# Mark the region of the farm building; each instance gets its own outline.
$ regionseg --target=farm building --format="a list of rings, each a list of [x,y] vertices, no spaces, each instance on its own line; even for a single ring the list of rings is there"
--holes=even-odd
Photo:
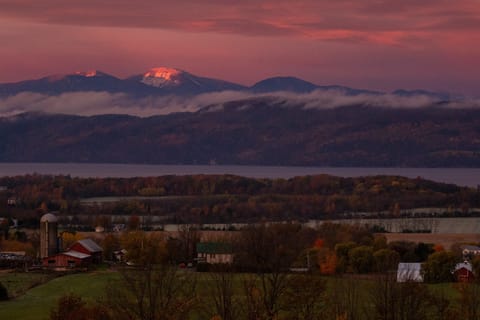
[[[467,261],[460,263],[458,263],[455,267],[453,273],[455,277],[458,282],[469,282],[473,281],[475,277],[474,277],[472,265]]]
[[[472,259],[474,256],[479,255],[480,255],[480,247],[472,245],[468,245],[461,247],[463,256],[466,259]]]
[[[421,263],[404,263],[402,262],[398,264],[397,275],[397,282],[423,282],[422,267]]]
[[[40,256],[42,260],[42,266],[50,268],[67,268],[86,267],[93,263],[94,265],[102,262],[103,251],[101,247],[91,239],[85,239],[75,242],[66,252],[59,252],[58,221],[57,217],[51,213],[47,213],[40,218]]]
[[[66,252],[59,253],[55,255],[43,258],[42,264],[44,267],[55,268],[72,268],[87,267],[91,264],[92,258],[90,255],[74,251],[68,251]]]
[[[54,255],[58,253],[59,244],[58,233],[58,220],[56,216],[51,213],[47,213],[41,217],[40,222],[40,256],[42,259],[46,257]]]
[[[225,264],[229,264],[233,263],[233,250],[231,245],[227,243],[215,242],[199,242],[196,247],[197,251],[197,261],[200,263],[218,264],[222,263]]]
[[[57,254],[48,256],[43,258],[42,263],[43,267],[56,268],[66,268],[87,267],[92,264],[99,264],[102,260],[102,248],[91,239],[84,239],[78,241],[71,246],[68,251],[57,253]]]
[[[103,249],[95,242],[91,239],[83,239],[74,243],[69,249],[69,251],[74,251],[89,255],[92,257],[92,262],[95,263],[100,263],[102,262],[103,254]]]

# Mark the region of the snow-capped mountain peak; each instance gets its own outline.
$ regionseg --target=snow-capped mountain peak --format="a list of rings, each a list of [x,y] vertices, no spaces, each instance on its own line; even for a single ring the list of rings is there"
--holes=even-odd
[[[75,75],[78,75],[86,77],[93,77],[99,75],[98,71],[96,70],[90,70],[86,71],[79,71],[75,72]]]
[[[165,67],[158,67],[151,69],[143,75],[141,82],[148,85],[156,87],[162,87],[166,85],[177,85],[181,83],[179,76],[185,72],[178,69]]]

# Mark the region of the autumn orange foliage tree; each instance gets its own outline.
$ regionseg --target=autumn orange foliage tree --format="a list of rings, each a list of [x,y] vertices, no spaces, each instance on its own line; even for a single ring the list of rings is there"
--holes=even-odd
[[[320,271],[321,274],[328,275],[332,275],[336,273],[337,265],[337,257],[336,253],[332,250],[327,248],[323,248],[318,251],[318,263]]]

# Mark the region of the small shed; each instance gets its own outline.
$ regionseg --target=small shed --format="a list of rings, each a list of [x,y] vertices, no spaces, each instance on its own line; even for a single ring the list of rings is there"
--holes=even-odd
[[[401,262],[398,264],[397,275],[397,282],[423,282],[422,265],[421,263],[409,263]]]
[[[103,250],[96,242],[91,239],[83,239],[74,243],[69,249],[69,251],[74,251],[93,256],[92,257],[92,262],[95,263],[101,263],[103,259]]]
[[[232,245],[228,243],[216,242],[199,242],[196,247],[197,251],[197,261],[201,263],[201,262],[205,262],[211,264],[218,264],[222,263],[225,264],[229,264],[233,263],[233,252]]]
[[[455,277],[458,282],[472,282],[475,278],[473,271],[472,265],[467,261],[464,262],[460,263],[458,263],[455,267],[453,273]]]

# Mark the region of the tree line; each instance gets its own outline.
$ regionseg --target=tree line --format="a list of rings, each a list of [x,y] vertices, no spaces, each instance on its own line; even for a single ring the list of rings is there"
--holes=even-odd
[[[0,185],[5,186],[9,189],[0,195],[0,208],[10,216],[20,217],[27,225],[33,226],[41,211],[57,211],[61,214],[76,215],[84,214],[99,215],[145,215],[168,216],[169,222],[180,223],[227,223],[266,220],[323,219],[355,217],[358,212],[368,213],[372,216],[402,216],[402,210],[421,207],[437,207],[444,208],[442,213],[454,216],[471,214],[469,209],[480,207],[480,198],[476,189],[428,181],[420,178],[416,179],[388,176],[345,178],[324,175],[297,177],[289,179],[257,179],[226,175],[167,176],[140,178],[77,178],[68,176],[27,175],[23,176],[0,178]],[[140,196],[140,199],[95,206],[85,206],[79,201],[84,198],[105,196],[119,197],[128,196]],[[10,196],[17,200],[14,206],[7,207],[7,200]]]

